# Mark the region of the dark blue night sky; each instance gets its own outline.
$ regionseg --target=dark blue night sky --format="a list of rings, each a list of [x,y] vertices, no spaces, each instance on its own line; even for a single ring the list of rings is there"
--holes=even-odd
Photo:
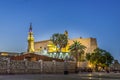
[[[82,38],[92,37],[97,38],[98,44],[99,47],[108,51],[117,59],[120,61],[120,36],[119,38],[120,30],[120,0],[0,0],[0,51],[22,52],[26,51],[27,47],[27,38],[30,22],[32,22],[33,29],[35,40],[36,41],[49,39],[52,34],[55,33],[63,33],[66,29],[69,33],[69,38],[73,38],[84,37]]]

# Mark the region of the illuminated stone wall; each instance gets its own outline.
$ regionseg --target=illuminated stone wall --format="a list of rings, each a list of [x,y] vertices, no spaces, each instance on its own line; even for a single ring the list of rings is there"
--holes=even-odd
[[[89,53],[93,52],[93,50],[97,48],[97,42],[96,38],[77,38],[73,39],[69,39],[68,41],[68,44],[66,48],[62,49],[62,52],[66,52],[64,51],[69,52],[68,49],[71,44],[73,44],[73,41],[79,41],[82,45],[86,46],[86,48],[85,53]],[[49,51],[50,46],[47,45],[51,44],[50,40],[44,40],[46,41],[41,41],[35,42],[35,52],[39,52],[41,50],[40,47],[43,49],[44,48],[48,49],[48,53]],[[54,48],[54,46],[51,47]],[[86,54],[83,55],[86,56]],[[66,50],[65,51],[65,49],[66,49]],[[52,53],[52,50],[51,51]],[[53,52],[54,52],[54,51],[53,50]]]
[[[34,43],[35,47],[35,52],[38,52],[42,49],[47,48],[47,46],[49,42],[49,40],[45,40],[43,41],[39,41]]]

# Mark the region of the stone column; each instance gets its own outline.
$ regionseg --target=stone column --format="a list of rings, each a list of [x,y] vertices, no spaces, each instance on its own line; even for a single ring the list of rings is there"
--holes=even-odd
[[[68,74],[68,63],[66,59],[64,62],[64,74]]]
[[[51,61],[53,62],[53,73],[56,73],[56,61],[55,60]]]
[[[42,74],[43,70],[43,60],[39,60],[40,64],[40,71]]]
[[[25,68],[24,72],[27,73],[28,72],[27,65],[28,67],[28,63],[27,59],[24,59],[25,65],[24,64]]]
[[[9,75],[10,71],[10,58],[7,58],[7,72]]]

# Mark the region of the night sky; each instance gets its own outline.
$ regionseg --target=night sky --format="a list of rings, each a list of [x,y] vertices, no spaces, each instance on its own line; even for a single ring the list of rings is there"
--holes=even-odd
[[[51,35],[55,33],[63,33],[66,29],[69,33],[69,38],[77,38],[81,37],[85,38],[92,37],[97,39],[98,45],[99,47],[108,51],[114,56],[114,58],[119,60],[120,62],[120,36],[119,38],[120,30],[120,0],[0,0],[0,51],[21,52],[23,52],[27,50],[27,39],[28,31],[31,21],[32,23],[35,40],[36,41],[50,39]]]

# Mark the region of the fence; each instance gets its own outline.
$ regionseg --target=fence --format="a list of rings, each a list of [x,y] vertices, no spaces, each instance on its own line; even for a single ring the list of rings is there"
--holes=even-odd
[[[54,61],[41,61],[43,60],[35,61],[30,61],[24,60],[20,61],[5,59],[7,60],[0,60],[0,74],[5,74],[9,73],[7,74],[11,73],[15,74],[26,73],[62,73],[66,70],[65,69],[69,72],[74,72],[75,70],[75,62],[67,62],[69,61],[65,62],[59,62],[52,60]]]

